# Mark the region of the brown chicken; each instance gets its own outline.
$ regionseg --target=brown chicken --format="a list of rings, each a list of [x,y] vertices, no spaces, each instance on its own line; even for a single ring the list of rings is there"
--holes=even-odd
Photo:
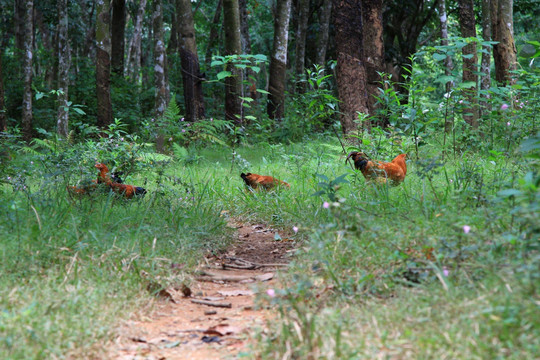
[[[100,183],[106,184],[111,181],[111,177],[109,175],[109,170],[106,165],[100,163],[96,163],[95,166],[99,171],[98,178],[92,181],[92,183],[80,186],[68,186],[67,188],[70,193],[76,195],[84,195],[89,194],[97,188],[97,184],[102,184]]]
[[[290,188],[290,185],[287,183],[278,179],[274,178],[271,176],[264,176],[256,174],[248,173],[247,174],[241,173],[240,177],[244,180],[245,184],[253,189],[263,188],[267,190],[274,188],[277,185],[286,186],[284,187]]]
[[[368,159],[364,153],[353,151],[347,157],[346,162],[349,158],[353,159],[355,168],[361,171],[367,181],[375,181],[379,183],[386,183],[389,179],[392,185],[399,185],[405,178],[407,170],[405,159],[406,159],[406,154],[400,154],[390,162],[374,162]]]
[[[104,184],[110,187],[112,191],[123,195],[127,198],[131,198],[135,195],[143,195],[147,192],[145,188],[122,184],[122,180],[116,172],[109,175],[109,169],[104,163],[96,163],[95,167],[100,171],[97,179],[92,181],[94,182],[89,185],[81,187],[69,186],[68,191],[73,194],[80,195],[88,194],[94,190],[95,190],[98,184]]]
[[[108,184],[111,189],[115,192],[121,194],[125,197],[129,199],[136,195],[141,196],[145,195],[147,191],[144,188],[131,185],[116,183],[112,182]]]

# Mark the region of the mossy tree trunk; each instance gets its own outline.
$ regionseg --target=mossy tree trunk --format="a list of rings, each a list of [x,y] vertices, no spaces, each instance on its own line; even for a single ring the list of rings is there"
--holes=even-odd
[[[68,25],[67,0],[58,0],[57,4],[58,16],[57,41],[58,41],[58,69],[57,76],[58,90],[60,90],[58,97],[57,124],[57,133],[62,136],[67,137],[69,130],[69,119],[68,102],[69,80],[70,56],[70,51],[68,39]]]
[[[97,124],[100,128],[104,128],[111,124],[113,119],[111,98],[110,93],[110,70],[111,66],[110,59],[111,50],[110,27],[110,2],[107,0],[97,0],[96,43],[96,82],[97,104]]]

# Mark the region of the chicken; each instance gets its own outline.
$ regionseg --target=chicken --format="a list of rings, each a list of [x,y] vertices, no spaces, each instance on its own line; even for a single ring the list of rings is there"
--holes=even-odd
[[[364,153],[353,151],[347,157],[346,162],[349,158],[353,159],[355,168],[360,170],[367,181],[375,181],[381,183],[386,183],[389,179],[392,185],[397,185],[402,182],[405,178],[407,170],[405,159],[406,159],[406,154],[400,154],[390,162],[378,162],[376,163],[368,159]]]
[[[106,165],[100,163],[96,163],[95,166],[99,171],[98,178],[94,180],[90,183],[84,185],[74,186],[68,186],[67,188],[70,193],[74,195],[84,195],[89,194],[97,189],[97,184],[105,184],[112,180],[109,175],[109,170]]]
[[[108,185],[111,189],[113,191],[120,194],[129,199],[136,195],[139,196],[143,196],[148,192],[144,188],[131,185],[110,182]]]
[[[256,174],[248,173],[247,174],[241,173],[240,177],[244,180],[245,184],[253,189],[256,189],[260,187],[268,190],[273,188],[277,185],[286,186],[284,187],[290,188],[289,184],[285,182],[272,177],[273,176],[264,176]]]
[[[131,185],[125,185],[119,175],[121,173],[113,173],[109,176],[109,169],[104,163],[96,163],[95,166],[99,171],[98,178],[91,184],[82,187],[68,186],[68,190],[71,194],[80,195],[88,194],[97,188],[98,184],[106,184],[113,191],[117,193],[122,194],[127,198],[131,198],[135,195],[143,195],[147,192],[144,188]]]

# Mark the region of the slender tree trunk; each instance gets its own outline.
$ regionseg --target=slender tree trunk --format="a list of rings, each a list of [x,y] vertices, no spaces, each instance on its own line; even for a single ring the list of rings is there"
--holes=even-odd
[[[481,74],[480,85],[482,92],[480,96],[482,98],[480,111],[489,110],[489,101],[488,103],[489,96],[487,93],[491,86],[491,46],[485,44],[482,48],[482,55],[480,69]],[[482,0],[482,33],[483,41],[491,41],[492,34],[491,33],[491,13],[490,9],[491,5],[491,0]]]
[[[57,63],[54,54],[57,50],[57,43],[51,45],[51,33],[45,23],[43,14],[40,10],[36,9],[34,11],[35,27],[38,31],[37,33],[41,35],[39,39],[33,40],[37,41],[41,40],[44,49],[51,52],[51,56],[45,57],[46,62],[37,62],[37,66],[39,67],[37,74],[44,77],[45,81],[50,88],[57,87],[54,83],[57,75]],[[44,75],[40,75],[43,73],[44,71]]]
[[[310,0],[298,0],[297,7],[297,18],[296,45],[295,49],[296,57],[295,67],[296,81],[296,90],[300,93],[304,93],[306,83],[301,80],[304,79],[305,69],[306,38],[309,16]]]
[[[111,98],[110,95],[110,70],[111,66],[110,59],[111,50],[110,27],[110,17],[109,0],[97,0],[96,41],[96,83],[97,105],[97,127],[104,128],[113,122]]]
[[[126,13],[125,0],[112,0],[112,13],[111,36],[111,69],[114,74],[121,75],[123,74],[124,64],[125,35],[126,17]]]
[[[360,1],[356,0],[334,0],[333,5],[334,15],[335,39],[337,56],[336,79],[337,83],[338,95],[340,101],[340,118],[342,129],[345,134],[349,133],[357,129],[358,124],[354,121],[358,119],[358,113],[368,114],[369,112],[367,101],[367,79],[363,53],[362,34],[362,11]]]
[[[24,49],[23,58],[24,88],[22,106],[22,128],[23,138],[28,142],[33,138],[32,129],[33,118],[32,109],[32,72],[33,44],[33,0],[26,0],[25,4],[24,31],[24,40],[23,45]]]
[[[5,95],[3,79],[3,73],[2,62],[3,50],[4,49],[0,50],[0,132],[7,132],[7,118],[5,104]]]
[[[268,98],[267,113],[270,119],[281,120],[284,116],[284,105],[286,85],[287,52],[288,46],[288,34],[292,0],[277,0],[276,15],[274,25],[274,35],[272,57],[271,55],[269,74],[269,93]]]
[[[139,82],[141,63],[142,32],[143,22],[144,16],[147,0],[140,0],[139,6],[135,22],[133,35],[130,46],[128,61],[128,67],[127,74],[133,83],[137,83]]]
[[[241,25],[242,53],[247,54],[251,54],[252,51],[251,46],[251,41],[249,33],[249,26],[247,6],[247,0],[239,0],[240,20]],[[256,100],[258,96],[256,80],[258,74],[253,71],[249,66],[245,71],[245,77],[249,83],[248,88],[249,86],[250,97],[255,100]]]
[[[205,65],[207,70],[210,67],[212,55],[212,49],[214,48],[216,41],[218,37],[218,33],[220,26],[219,27],[222,12],[222,8],[223,0],[218,0],[218,2],[211,26],[206,49],[205,56]]]
[[[14,22],[15,32],[15,47],[21,51],[24,51],[25,21],[26,8],[25,7],[25,0],[15,0]]]
[[[446,9],[446,0],[440,0],[439,5],[439,18],[441,30],[441,46],[448,46],[448,21]],[[447,55],[444,61],[445,75],[449,76],[452,74],[453,66],[453,62],[451,56]],[[453,124],[453,118],[447,117],[445,120],[445,132],[449,134],[452,130]],[[455,86],[453,81],[448,81],[445,85],[445,89],[446,93],[450,93],[451,89]]]
[[[478,128],[478,115],[477,92],[477,85],[478,81],[477,68],[478,62],[476,41],[471,43],[462,48],[463,60],[463,82],[470,82],[474,83],[474,86],[464,89],[464,93],[467,103],[463,110],[464,114],[463,115],[465,121],[474,129]],[[473,0],[459,0],[459,12],[461,35],[466,38],[469,37],[476,37],[475,21]]]
[[[179,33],[177,37],[179,41],[179,47],[181,62],[184,93],[184,98],[186,113],[186,120],[192,122],[205,118],[205,111],[199,62],[197,51],[193,14],[190,0],[176,0],[177,21]]]
[[[505,85],[515,83],[515,79],[510,72],[517,69],[517,58],[514,40],[513,19],[513,0],[492,0],[492,22],[493,40],[498,42],[493,49],[493,56],[495,64],[495,76],[498,83]]]
[[[319,35],[317,41],[317,46],[316,63],[322,66],[324,66],[326,62],[326,54],[328,43],[330,23],[331,16],[332,10],[332,0],[323,0],[323,3],[321,7],[321,11],[319,15]]]
[[[92,6],[89,13],[82,15],[86,20],[86,33],[83,51],[83,57],[90,57],[95,51],[95,40],[96,28],[95,30],[96,22],[94,21],[95,17],[94,14],[96,6],[96,2],[92,0]],[[79,0],[80,5],[81,9],[86,7],[86,0]]]
[[[370,0],[368,1],[362,1],[362,36],[364,53],[363,53],[366,72],[366,81],[367,79],[366,89],[368,94],[367,105],[370,116],[377,116],[377,101],[376,96],[379,96],[379,87],[381,87],[381,78],[379,73],[384,72],[384,53],[383,30],[383,0]],[[387,125],[387,119],[380,119],[379,126]],[[371,124],[369,122],[365,124],[369,128]]]
[[[163,115],[168,105],[170,98],[170,93],[167,75],[167,62],[164,41],[163,18],[162,0],[153,0],[154,11],[153,12],[154,46],[154,76],[156,93],[155,94],[155,114],[156,118],[161,118]],[[159,130],[156,142],[156,148],[158,152],[162,152],[164,147],[164,136]]]
[[[238,124],[242,124],[243,114],[240,98],[242,95],[242,72],[232,64],[227,64],[227,70],[233,74],[225,79],[225,118],[229,120],[233,120]],[[225,42],[225,51],[226,55],[236,55],[241,54],[242,50],[241,39],[239,8],[238,0],[223,0],[224,18]]]
[[[57,133],[62,136],[67,137],[69,130],[68,124],[69,124],[68,100],[69,80],[68,76],[70,64],[70,55],[68,39],[68,23],[67,0],[58,0],[57,4],[58,16],[58,29],[57,33],[58,45],[58,77],[57,81],[59,90],[61,91],[58,97],[57,128]]]

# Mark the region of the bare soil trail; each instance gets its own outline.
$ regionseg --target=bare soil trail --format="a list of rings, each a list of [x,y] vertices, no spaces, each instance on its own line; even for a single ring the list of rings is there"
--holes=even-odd
[[[265,292],[276,285],[276,272],[285,267],[294,251],[294,242],[283,236],[280,241],[275,241],[275,230],[259,225],[236,223],[228,223],[237,230],[236,235],[238,239],[224,254],[207,258],[206,264],[201,265],[190,288],[191,295],[186,298],[181,290],[167,289],[172,299],[159,301],[152,313],[144,320],[130,321],[122,326],[118,337],[108,352],[108,358],[121,360],[171,360],[190,359],[194,360],[231,359],[241,358],[253,343],[253,336],[257,329],[264,329],[267,322],[274,315],[271,310],[255,305],[255,299],[258,293]]]

